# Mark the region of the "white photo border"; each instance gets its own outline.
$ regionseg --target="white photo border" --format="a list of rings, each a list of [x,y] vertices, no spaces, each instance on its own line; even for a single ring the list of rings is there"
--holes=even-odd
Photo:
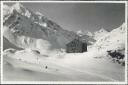
[[[126,35],[125,39],[126,37],[125,44],[125,57],[126,55],[125,59],[126,57],[125,62],[125,81],[123,82],[103,82],[105,81],[97,82],[88,82],[84,81],[86,82],[78,81],[3,81],[3,29],[2,31],[3,27],[3,3],[7,2],[12,3],[16,2],[20,2],[24,3],[22,2],[29,3],[124,3],[125,5],[125,24],[127,25],[125,25],[127,29],[128,20],[127,22],[128,17],[127,14],[128,16],[127,10],[128,12],[127,8],[128,10],[128,5],[127,1],[1,1],[1,84],[127,84],[128,80],[127,81],[128,77],[127,79],[128,72],[127,74],[128,68],[127,69],[128,65],[128,62],[127,53],[128,55],[127,50],[128,52],[127,43],[128,43],[127,40],[127,35],[128,37],[127,31],[128,31],[126,28],[126,34],[124,35]]]

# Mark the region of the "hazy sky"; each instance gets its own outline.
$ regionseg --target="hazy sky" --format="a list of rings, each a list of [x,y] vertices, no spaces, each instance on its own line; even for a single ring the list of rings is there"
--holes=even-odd
[[[116,28],[122,24],[125,20],[125,4],[103,3],[23,3],[24,6],[36,12],[37,11],[41,12],[43,14],[60,25],[62,27],[65,29],[76,31],[80,30],[80,29],[84,31],[87,30],[91,31],[95,31],[101,28],[102,26],[105,29],[110,30]]]

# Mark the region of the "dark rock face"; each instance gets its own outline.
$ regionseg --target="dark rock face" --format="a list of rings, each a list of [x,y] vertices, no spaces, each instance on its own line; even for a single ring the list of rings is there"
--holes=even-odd
[[[112,52],[111,50],[106,52],[108,52],[108,56],[109,54],[113,60],[113,62],[116,62],[122,65],[123,66],[125,66],[125,61],[122,61],[124,58],[125,57],[124,54],[121,53],[117,51],[116,50]]]

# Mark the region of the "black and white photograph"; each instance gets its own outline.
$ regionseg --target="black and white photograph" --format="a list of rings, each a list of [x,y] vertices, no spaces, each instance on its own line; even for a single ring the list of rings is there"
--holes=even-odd
[[[1,0],[4,1],[128,1],[126,0]]]
[[[70,82],[74,83],[76,82],[80,83],[95,82],[110,82],[115,83],[126,82],[126,73],[127,57],[126,53],[127,48],[126,47],[127,39],[126,6],[126,2],[114,3],[104,3],[94,2],[96,3],[88,2],[64,2],[66,3],[58,2],[2,2],[2,22],[1,20],[2,26],[1,27],[2,46],[1,51],[2,49],[2,82],[21,82],[19,83],[26,82],[33,82],[33,81],[42,83],[47,82],[62,82],[66,83]]]

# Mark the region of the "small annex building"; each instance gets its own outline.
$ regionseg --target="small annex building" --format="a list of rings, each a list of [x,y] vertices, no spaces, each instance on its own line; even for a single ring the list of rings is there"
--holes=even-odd
[[[82,53],[87,51],[87,43],[86,42],[81,40],[82,39],[75,39],[73,40],[67,44],[66,45],[66,52],[69,53]]]

